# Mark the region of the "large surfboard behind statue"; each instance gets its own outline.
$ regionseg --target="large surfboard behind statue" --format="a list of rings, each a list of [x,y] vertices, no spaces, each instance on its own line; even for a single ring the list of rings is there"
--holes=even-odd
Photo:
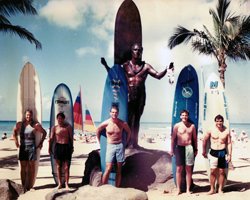
[[[131,0],[125,0],[120,6],[116,16],[115,27],[114,52],[115,64],[122,64],[127,61],[131,59],[131,47],[134,43],[138,43],[142,45],[142,32],[141,21],[139,11],[137,7],[133,1]]]
[[[35,69],[31,63],[27,62],[24,66],[22,70],[20,75],[18,84],[17,101],[17,122],[23,120],[25,116],[24,117],[24,112],[28,109],[32,110],[33,112],[33,118],[34,120],[39,122],[40,124],[42,121],[42,109],[40,83],[38,75]],[[37,154],[37,159],[35,162],[35,175],[33,178],[31,183],[27,183],[26,187],[29,189],[33,187],[35,182],[38,171],[39,162],[40,158],[40,148],[37,148],[36,152]],[[36,134],[36,144],[37,146],[40,142],[41,138],[41,134]]]
[[[199,87],[197,74],[195,69],[191,65],[187,65],[189,66],[184,67],[180,73],[177,80],[174,99],[173,103],[172,120],[172,131],[174,126],[174,125],[179,122],[180,122],[180,112],[184,109],[189,111],[189,118],[191,122],[195,125],[196,129],[196,133],[197,133],[199,117]],[[175,183],[176,183],[176,169],[175,156],[173,156],[172,159],[172,167],[173,175]],[[186,178],[185,176],[186,174],[184,169],[182,175],[181,189],[185,191],[186,185]]]
[[[110,110],[112,105],[118,105],[119,109],[119,118],[124,121],[127,121],[127,100],[128,98],[127,93],[127,84],[125,75],[123,70],[121,66],[119,65],[114,65],[109,71],[105,82],[103,98],[102,107],[101,121],[104,121],[110,118]],[[106,129],[101,132],[100,140],[100,144],[101,150],[100,148],[101,156],[101,166],[102,172],[104,172],[106,167],[106,145],[107,147]],[[110,175],[109,180],[109,184],[115,185],[115,169],[113,169]],[[125,135],[127,134],[123,133],[123,141],[125,145],[126,139]]]
[[[50,121],[50,132],[52,127],[58,124],[57,120],[56,119],[56,115],[61,112],[64,113],[65,117],[65,121],[71,125],[72,127],[72,134],[74,133],[74,129],[73,110],[73,106],[71,93],[68,87],[68,86],[63,83],[60,83],[55,89],[53,94],[51,106]],[[52,174],[56,184],[58,184],[56,168],[56,162],[54,158],[54,154],[53,150],[55,145],[55,140],[52,144],[52,153],[50,156],[51,163],[52,169]],[[65,179],[65,174],[63,166],[62,168],[62,184],[64,183]],[[51,131],[50,134],[51,136]]]

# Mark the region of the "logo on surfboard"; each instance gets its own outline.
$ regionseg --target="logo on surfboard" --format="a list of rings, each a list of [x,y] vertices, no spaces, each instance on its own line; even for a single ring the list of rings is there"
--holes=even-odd
[[[61,107],[62,107],[69,104],[69,100],[67,100],[67,99],[63,97],[59,97],[59,98],[55,100],[55,104],[57,104]]]
[[[191,88],[188,86],[182,88],[182,93],[183,97],[188,98],[189,98],[193,95],[193,91],[192,88]]]

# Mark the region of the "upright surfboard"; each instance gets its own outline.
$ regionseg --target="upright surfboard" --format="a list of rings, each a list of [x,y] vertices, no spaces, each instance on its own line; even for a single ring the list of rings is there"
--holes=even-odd
[[[228,106],[227,102],[224,88],[222,83],[218,76],[214,73],[211,73],[208,78],[205,85],[204,94],[204,109],[202,127],[204,135],[207,131],[211,130],[212,129],[210,128],[215,126],[214,118],[219,114],[223,116],[224,120],[224,124],[229,130],[229,119]],[[210,180],[210,171],[209,160],[205,158],[205,162],[207,170],[208,177]],[[207,147],[207,154],[210,147],[210,144],[208,144]],[[228,169],[226,169],[226,178],[227,180],[228,173]],[[225,183],[226,185],[226,179],[225,181],[224,185]]]
[[[137,7],[133,1],[131,0],[124,0],[120,7],[119,8],[116,16],[115,27],[114,51],[114,59],[115,57],[114,63],[117,64],[122,64],[127,61],[131,59],[131,47],[134,43],[138,43],[142,45],[142,32],[141,21],[139,11]]]
[[[190,65],[188,65],[182,69],[179,75],[177,80],[174,99],[173,103],[172,120],[172,131],[174,126],[174,125],[179,122],[180,122],[180,112],[184,109],[189,111],[189,120],[195,125],[196,129],[196,133],[197,133],[199,117],[199,87],[197,74],[195,69]],[[173,175],[175,183],[176,183],[176,159],[174,155],[172,158],[172,167]],[[181,190],[185,191],[186,189],[186,173],[184,169],[182,175]]]
[[[112,105],[118,105],[119,109],[119,118],[124,121],[127,121],[127,98],[128,100],[127,93],[128,95],[127,88],[127,84],[125,75],[123,70],[121,66],[119,65],[114,65],[109,71],[106,80],[103,97],[102,108],[101,120],[104,121],[110,118],[110,110]],[[100,141],[101,165],[102,172],[104,173],[106,166],[106,148],[107,144],[106,131],[105,129],[101,132]],[[113,168],[109,178],[109,184],[115,185],[115,176],[116,178],[115,168]],[[123,142],[125,146],[126,144],[126,134],[124,131],[123,136]]]
[[[17,122],[21,121],[25,118],[24,114],[27,109],[29,109],[33,111],[33,119],[38,122],[42,124],[42,103],[41,96],[40,83],[38,75],[35,69],[31,63],[27,62],[24,66],[22,70],[19,78],[17,96],[17,119],[16,117]],[[36,177],[37,176],[40,157],[40,148],[37,148],[37,159],[35,162],[35,175],[32,179],[32,181],[27,183],[26,188],[29,189],[33,187],[35,183]],[[40,134],[36,134],[36,146],[40,143],[42,135]]]
[[[58,125],[58,123],[56,119],[56,115],[59,113],[64,113],[65,117],[65,121],[71,125],[72,127],[72,135],[74,132],[74,128],[73,111],[73,107],[72,98],[70,90],[67,85],[64,84],[64,83],[60,83],[55,89],[53,94],[51,107],[50,122],[50,131],[53,126]],[[54,152],[53,152],[55,144],[55,140],[52,144],[52,153],[50,156],[52,170],[52,174],[56,184],[58,184],[56,168],[56,162],[54,158]],[[65,181],[65,173],[63,167],[62,169],[62,183],[66,182]],[[51,136],[51,131],[50,134]]]
[[[124,0],[124,1],[119,8],[116,17],[115,25],[114,42],[114,65],[109,71],[106,80],[104,89],[101,120],[103,121],[109,118],[110,109],[113,103],[119,105],[119,118],[127,122],[128,117],[128,113],[127,104],[128,98],[127,83],[124,71],[121,66],[122,64],[131,58],[131,46],[135,43],[142,44],[142,33],[140,15],[138,9],[132,0]],[[105,129],[101,134],[100,141],[101,151],[101,167],[103,173],[106,167],[106,149],[107,141]],[[109,178],[109,184],[115,185],[115,176],[116,178],[115,168],[113,168]],[[124,144],[126,140],[124,132],[123,137]]]

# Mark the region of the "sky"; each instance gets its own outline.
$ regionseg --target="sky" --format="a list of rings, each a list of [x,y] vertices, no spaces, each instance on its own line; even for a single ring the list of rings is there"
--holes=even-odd
[[[29,61],[34,65],[40,79],[42,95],[43,120],[49,120],[50,114],[51,101],[54,90],[59,83],[65,83],[70,89],[74,102],[81,85],[83,104],[87,104],[92,116],[95,121],[100,121],[103,90],[106,77],[106,71],[100,63],[100,58],[105,57],[109,65],[113,65],[114,45],[114,28],[116,13],[123,0],[45,0],[34,1],[34,6],[39,14],[35,16],[27,16],[19,15],[9,18],[12,24],[20,25],[31,31],[42,44],[42,50],[36,50],[35,46],[17,36],[12,36],[0,32],[0,120],[16,120],[16,112],[17,86],[20,73],[25,63]],[[203,90],[202,72],[205,81],[211,72],[217,72],[217,63],[214,57],[203,56],[191,51],[191,46],[182,44],[171,50],[167,46],[170,36],[174,33],[174,29],[179,25],[191,30],[195,29],[202,30],[204,24],[212,31],[212,19],[209,13],[209,8],[216,9],[217,0],[191,0],[187,1],[173,0],[133,0],[141,15],[143,46],[143,60],[150,64],[158,71],[163,71],[170,62],[174,62],[176,80],[182,68],[189,64],[195,67],[199,78],[200,88],[200,108],[202,108]],[[226,80],[226,93],[229,106],[229,113],[231,122],[244,123],[250,123],[250,95],[249,91],[250,79],[250,61],[234,62],[227,61],[228,68],[225,74]],[[148,76],[146,83],[147,100],[141,122],[171,122],[172,108],[175,88],[175,84],[169,85],[167,77],[158,80]],[[241,0],[232,0],[229,9],[236,14],[247,15],[250,7],[250,3],[245,3]]]

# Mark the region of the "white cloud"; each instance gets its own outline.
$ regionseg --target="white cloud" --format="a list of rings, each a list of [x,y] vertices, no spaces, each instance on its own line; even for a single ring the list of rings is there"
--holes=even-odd
[[[84,16],[88,10],[86,4],[84,5],[85,1],[73,0],[70,1],[66,0],[50,0],[46,5],[40,9],[40,16],[41,16],[47,19],[50,23],[55,24],[61,27],[66,27],[70,29],[75,29],[77,28],[85,22],[84,20]]]
[[[98,1],[78,0],[50,0],[45,6],[40,9],[40,16],[45,18],[52,24],[54,24],[60,27],[63,27],[71,29],[76,29],[85,24],[88,19],[91,20],[91,24],[87,27],[91,33],[95,35],[101,39],[108,38],[106,37],[110,34],[108,33],[114,29],[113,25],[114,23],[113,15],[114,17],[116,11],[119,4],[117,1],[113,2],[109,0]],[[108,6],[111,9],[107,9]]]
[[[87,54],[97,55],[99,51],[95,48],[91,47],[84,47],[80,48],[75,50],[75,51],[77,55],[77,56],[82,57],[86,55]]]

